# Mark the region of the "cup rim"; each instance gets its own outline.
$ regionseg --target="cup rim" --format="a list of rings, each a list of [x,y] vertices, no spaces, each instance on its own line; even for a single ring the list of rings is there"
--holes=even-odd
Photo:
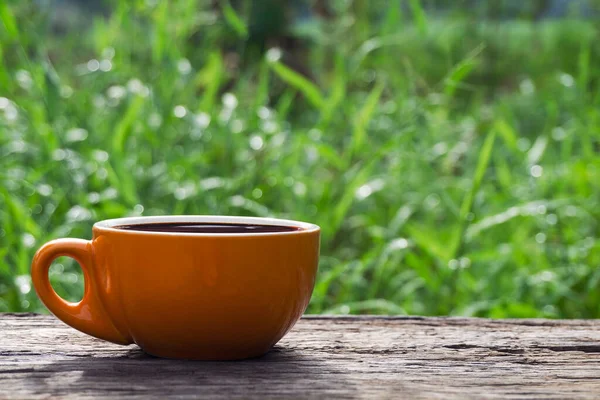
[[[261,217],[231,216],[217,215],[162,215],[154,216],[127,217],[103,220],[95,223],[92,228],[96,230],[113,232],[123,234],[139,235],[162,236],[183,236],[206,237],[247,237],[299,235],[316,232],[320,232],[320,226],[310,223],[285,219]],[[118,229],[117,227],[123,225],[132,225],[150,223],[171,223],[173,222],[210,223],[233,223],[265,225],[292,226],[302,228],[294,231],[280,232],[220,233],[167,232]]]

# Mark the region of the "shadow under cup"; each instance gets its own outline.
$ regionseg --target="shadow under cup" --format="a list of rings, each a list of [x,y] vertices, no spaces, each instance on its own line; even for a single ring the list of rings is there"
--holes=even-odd
[[[313,289],[318,265],[320,228],[316,225],[287,220],[245,217],[196,216],[164,216],[114,219],[94,224],[92,240],[60,239],[47,243],[36,253],[32,266],[32,279],[38,295],[51,312],[67,324],[87,334],[116,343],[125,344],[136,343],[145,351],[158,357],[215,360],[243,359],[264,354],[289,331],[306,309]],[[79,303],[68,303],[55,293],[48,280],[48,270],[53,260],[60,256],[70,256],[80,263],[85,279],[84,297]],[[197,225],[194,231],[185,230],[192,224]],[[159,226],[149,230],[149,224]],[[218,231],[224,226],[230,230]]]

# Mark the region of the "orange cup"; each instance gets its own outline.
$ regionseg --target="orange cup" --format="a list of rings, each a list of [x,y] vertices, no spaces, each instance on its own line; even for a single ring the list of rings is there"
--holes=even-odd
[[[232,360],[259,356],[265,353],[289,331],[305,311],[313,290],[318,264],[320,229],[316,225],[295,221],[264,218],[212,216],[162,216],[126,218],[101,221],[94,225],[92,240],[60,239],[49,242],[40,248],[33,259],[31,275],[38,296],[54,315],[70,326],[92,336],[123,345],[135,343],[148,353],[160,357],[211,360]],[[120,229],[119,226],[149,223],[206,223],[272,225],[299,228],[292,231],[256,233],[200,233],[141,231]],[[76,303],[67,302],[56,294],[49,281],[48,271],[53,260],[60,256],[70,256],[80,264],[85,279],[83,300]]]

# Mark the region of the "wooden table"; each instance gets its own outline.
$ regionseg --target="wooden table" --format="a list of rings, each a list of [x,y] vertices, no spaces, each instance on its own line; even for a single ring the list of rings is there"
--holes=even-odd
[[[600,321],[502,320],[456,318],[382,317],[306,317],[267,355],[259,359],[235,362],[199,362],[158,359],[144,354],[135,346],[118,346],[89,337],[66,326],[53,317],[30,314],[0,314],[0,399],[69,398],[163,398],[170,395],[179,398],[213,397],[218,398],[549,398],[555,399],[574,398],[600,399]]]

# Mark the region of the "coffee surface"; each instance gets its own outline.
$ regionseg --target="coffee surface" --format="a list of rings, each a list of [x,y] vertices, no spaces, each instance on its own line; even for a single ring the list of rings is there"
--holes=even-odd
[[[216,234],[245,233],[266,233],[289,232],[298,231],[302,228],[291,226],[267,225],[232,223],[209,223],[187,222],[170,222],[166,223],[151,223],[137,224],[114,226],[117,229],[136,231],[157,232],[186,233],[212,233]]]

